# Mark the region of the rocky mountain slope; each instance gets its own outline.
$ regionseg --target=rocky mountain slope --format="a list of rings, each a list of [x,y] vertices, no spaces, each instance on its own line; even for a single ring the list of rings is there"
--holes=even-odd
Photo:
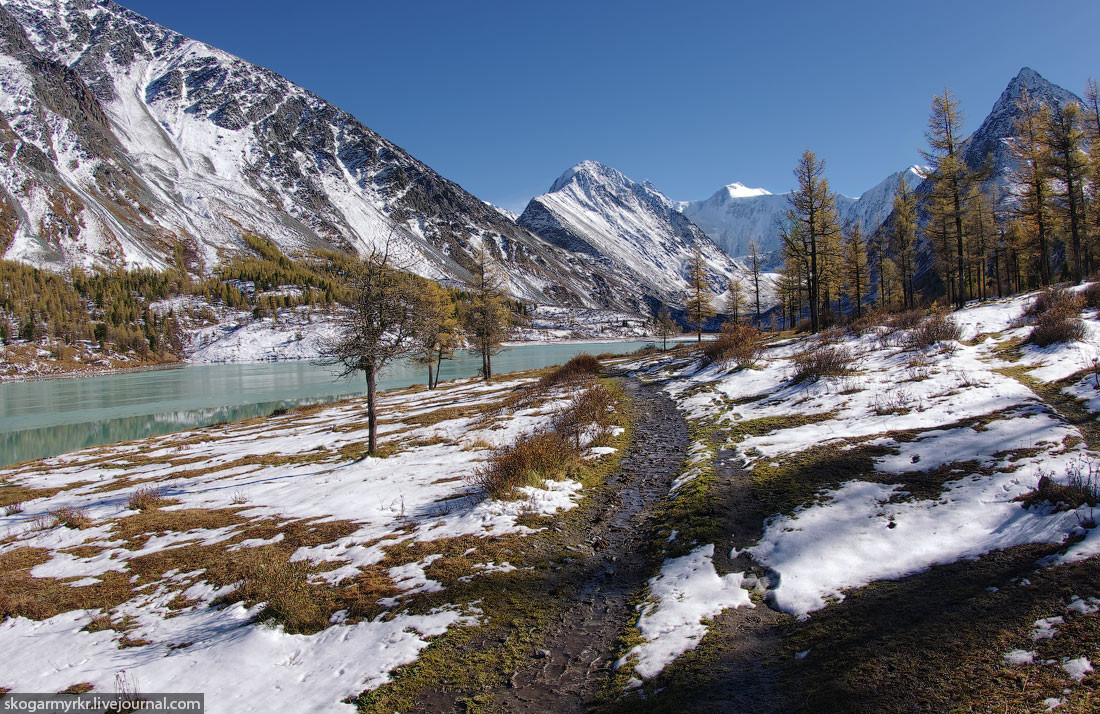
[[[637,307],[640,297],[630,286],[528,233],[506,215],[474,197],[336,107],[274,73],[176,33],[108,0],[0,0],[0,252],[5,257],[59,270],[72,265],[164,266],[179,246],[192,271],[208,268],[240,249],[243,232],[267,235],[289,254],[317,247],[364,252],[388,243],[402,262],[425,277],[464,280],[483,246],[505,266],[514,296],[543,302],[592,306]]]
[[[678,209],[705,231],[710,238],[733,256],[744,256],[750,252],[750,241],[754,241],[760,251],[767,253],[781,249],[780,231],[790,206],[787,193],[773,194],[762,188],[748,188],[738,182],[722,188],[705,200],[681,202],[677,204]],[[903,175],[911,188],[923,181],[923,170],[916,165],[905,170],[892,174],[857,198],[838,195],[837,206],[841,221],[860,221],[865,232],[869,233],[877,229],[891,212],[894,191]]]
[[[630,282],[642,286],[644,291],[673,302],[682,302],[686,279],[696,246],[700,249],[707,263],[709,280],[717,295],[725,292],[731,279],[745,277],[745,270],[684,215],[676,210],[675,204],[648,182],[637,183],[616,170],[593,161],[585,161],[571,168],[555,181],[548,192],[531,200],[517,222],[552,244],[576,254],[592,267],[616,270]]]

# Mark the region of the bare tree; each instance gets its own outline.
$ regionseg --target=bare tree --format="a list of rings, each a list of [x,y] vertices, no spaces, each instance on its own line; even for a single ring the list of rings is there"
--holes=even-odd
[[[341,377],[363,371],[367,384],[367,401],[369,434],[368,453],[374,455],[377,449],[377,416],[376,385],[377,375],[388,363],[412,354],[416,348],[417,311],[416,294],[411,277],[391,266],[388,243],[383,251],[374,250],[355,266],[348,278],[353,292],[353,304],[338,317],[338,335],[323,345],[320,363],[342,367]]]
[[[655,319],[655,324],[657,333],[662,339],[662,351],[667,351],[667,345],[668,337],[675,332],[678,326],[674,319],[673,319],[667,306],[662,305]]]

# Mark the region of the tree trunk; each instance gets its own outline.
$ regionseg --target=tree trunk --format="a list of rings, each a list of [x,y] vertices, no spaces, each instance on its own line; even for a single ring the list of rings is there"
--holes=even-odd
[[[431,361],[427,361],[427,385],[429,390],[434,389],[433,378],[433,366]]]
[[[368,444],[368,454],[373,455],[376,453],[377,445],[377,423],[376,390],[376,370],[373,364],[365,368],[367,388],[368,428],[369,433]]]
[[[966,298],[963,291],[965,283],[964,252],[964,236],[962,223],[961,202],[957,180],[954,186],[953,196],[957,249],[957,270],[958,274],[955,305],[959,308],[965,307]]]
[[[443,349],[442,346],[439,350],[436,361],[436,370],[434,382],[436,387],[438,386],[440,377],[441,364],[443,360]]]

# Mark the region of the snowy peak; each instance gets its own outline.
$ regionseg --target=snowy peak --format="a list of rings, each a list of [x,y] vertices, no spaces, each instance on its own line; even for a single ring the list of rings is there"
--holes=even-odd
[[[733,183],[720,189],[705,200],[678,203],[677,207],[707,234],[718,245],[735,257],[748,255],[754,242],[759,251],[767,253],[780,249],[780,231],[790,206],[787,193],[773,194],[763,189],[748,188],[739,183]],[[905,170],[894,173],[856,198],[837,196],[837,207],[841,221],[859,221],[865,232],[872,232],[886,220],[892,209],[893,194],[903,175],[911,188],[916,186],[924,179],[924,169],[918,166],[912,166]]]
[[[1075,94],[1048,81],[1032,68],[1024,67],[1008,84],[979,128],[967,140],[963,151],[966,162],[972,168],[980,167],[987,157],[991,157],[994,173],[991,182],[1002,197],[1006,195],[1008,175],[1015,166],[1015,160],[1005,140],[1015,136],[1015,121],[1019,114],[1018,103],[1025,89],[1029,95],[1040,103],[1053,107],[1081,101]]]
[[[615,265],[630,282],[641,286],[646,293],[667,302],[682,303],[688,264],[697,246],[702,251],[708,264],[712,284],[718,293],[724,292],[731,278],[739,276],[742,270],[696,226],[676,209],[675,204],[649,182],[636,182],[617,170],[592,161],[584,161],[571,168],[554,182],[549,193],[533,198],[517,221],[519,225],[557,246],[578,254],[590,265]]]
[[[724,187],[724,191],[727,197],[734,199],[765,195],[770,195],[772,193],[762,188],[750,188],[738,182],[734,182]]]

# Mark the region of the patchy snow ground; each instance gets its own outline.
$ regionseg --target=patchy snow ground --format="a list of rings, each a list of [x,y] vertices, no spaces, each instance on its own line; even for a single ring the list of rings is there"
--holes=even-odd
[[[775,465],[801,452],[825,448],[848,449],[860,444],[875,445],[893,452],[876,460],[874,470],[890,476],[881,481],[852,481],[821,490],[813,504],[771,517],[760,540],[746,552],[775,575],[768,595],[777,607],[802,618],[844,596],[845,591],[882,579],[897,578],[942,564],[1021,544],[1077,542],[1062,558],[1066,561],[1100,554],[1100,528],[1085,528],[1092,516],[1088,505],[1073,510],[1046,504],[1024,507],[1019,497],[1034,491],[1042,474],[1064,483],[1067,472],[1095,459],[1078,432],[1022,382],[998,369],[1024,366],[1029,377],[1046,382],[1061,379],[1088,367],[1088,356],[1100,353],[1100,323],[1094,310],[1082,314],[1088,329],[1087,341],[1041,348],[1016,344],[1028,335],[1030,327],[1014,327],[1034,296],[1022,296],[969,307],[951,316],[962,328],[963,340],[921,349],[905,349],[905,330],[891,335],[884,330],[834,338],[854,356],[851,376],[793,385],[793,357],[813,345],[811,338],[788,340],[772,345],[756,368],[734,371],[689,360],[672,367],[654,360],[633,363],[644,374],[669,379],[664,387],[691,420],[737,430],[738,422],[774,418],[772,430],[726,443],[750,467]],[[941,494],[917,499],[904,490],[905,473],[946,468]],[[1090,408],[1100,404],[1090,378],[1084,378],[1070,393],[1087,398]],[[794,415],[812,418],[810,423],[786,422]]]
[[[727,609],[745,606],[753,607],[747,591],[741,586],[744,573],[735,573],[719,576],[713,566],[714,544],[706,544],[681,557],[667,560],[663,565],[660,574],[649,581],[649,598],[640,608],[641,614],[636,626],[645,642],[632,648],[615,666],[620,667],[634,657],[634,671],[644,679],[651,679],[682,654],[695,648],[707,633],[704,621]]]
[[[546,423],[550,415],[570,403],[570,390],[552,392],[530,406],[501,412],[498,405],[530,378],[487,384],[463,379],[434,392],[411,390],[381,396],[380,446],[397,450],[384,458],[361,458],[367,427],[362,399],[258,420],[77,452],[0,471],[3,482],[27,489],[27,498],[0,518],[0,558],[34,555],[29,579],[89,593],[86,605],[43,618],[11,617],[0,623],[0,650],[21,653],[0,671],[0,686],[22,691],[57,691],[84,681],[110,693],[122,669],[140,691],[202,691],[212,712],[276,711],[292,700],[296,711],[354,711],[341,701],[385,683],[392,669],[415,660],[428,641],[452,627],[476,624],[482,615],[476,603],[451,603],[425,611],[403,607],[418,595],[443,589],[425,571],[440,555],[386,568],[387,546],[403,543],[431,548],[445,539],[533,533],[519,519],[573,508],[582,494],[578,481],[545,482],[542,488],[524,488],[518,501],[476,499],[467,480],[491,447],[504,445]],[[205,562],[185,572],[150,570],[149,559],[206,548],[242,556],[261,548],[287,548],[291,532],[306,533],[336,527],[342,536],[283,552],[281,560],[312,567],[312,582],[331,587],[357,586],[363,577],[385,577],[395,596],[378,602],[389,610],[368,618],[335,613],[330,626],[312,634],[289,634],[282,626],[256,622],[263,604],[218,602],[238,586],[209,581]],[[149,487],[170,501],[152,514],[196,526],[126,533],[127,525],[150,515],[131,509],[130,498]],[[95,599],[99,588],[120,587],[128,594],[106,612]],[[516,566],[491,561],[474,565],[470,574],[509,573]],[[54,523],[67,508],[89,521],[81,529]]]

